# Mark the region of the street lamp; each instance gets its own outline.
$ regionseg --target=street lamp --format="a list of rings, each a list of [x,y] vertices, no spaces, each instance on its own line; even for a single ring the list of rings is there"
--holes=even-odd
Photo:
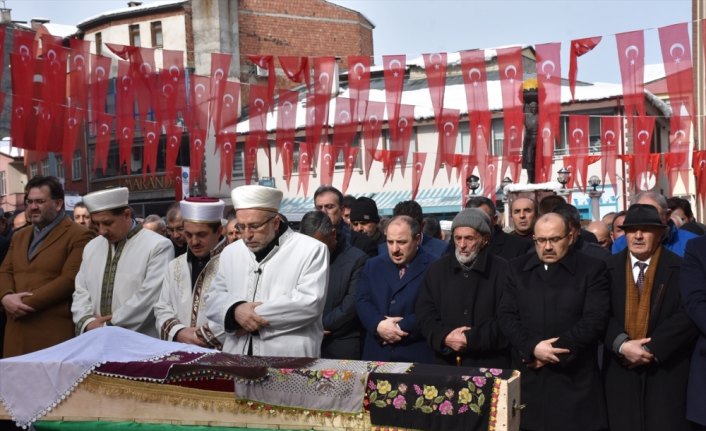
[[[565,189],[568,182],[571,174],[570,170],[564,167],[562,167],[557,173],[557,180],[561,185],[562,183],[562,189]]]
[[[498,208],[498,212],[501,212],[503,221],[503,226],[507,226],[509,221],[508,219],[509,215],[509,210],[508,206],[509,198],[508,194],[505,191],[506,187],[513,183],[511,178],[506,176],[502,181],[501,185],[496,193],[496,207]]]
[[[466,180],[467,187],[470,189],[472,194],[475,195],[476,190],[480,187],[480,179],[478,176],[471,174]]]
[[[600,218],[600,198],[603,193],[602,189],[601,191],[597,190],[597,187],[601,184],[601,180],[598,176],[594,175],[589,178],[588,183],[593,189],[588,192],[589,196],[591,200],[591,209],[592,217],[593,221],[598,221]]]

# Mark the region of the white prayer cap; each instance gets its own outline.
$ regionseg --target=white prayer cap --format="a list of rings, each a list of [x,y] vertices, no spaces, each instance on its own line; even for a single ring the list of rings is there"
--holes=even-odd
[[[89,193],[82,198],[90,213],[94,213],[128,206],[129,196],[129,189],[125,187],[116,187]]]
[[[235,210],[244,209],[260,209],[278,213],[283,196],[283,192],[275,188],[257,185],[243,185],[232,190],[231,195],[233,206]]]
[[[221,200],[216,198],[202,197],[190,197],[180,202],[180,206],[182,218],[185,221],[199,223],[220,223],[222,216],[225,203]]]

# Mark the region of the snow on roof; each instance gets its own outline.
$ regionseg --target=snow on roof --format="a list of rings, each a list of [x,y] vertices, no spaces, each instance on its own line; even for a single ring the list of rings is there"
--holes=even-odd
[[[0,140],[0,153],[1,153],[7,156],[15,158],[19,158],[23,157],[24,153],[23,149],[11,146],[10,138],[6,137]]]
[[[136,12],[142,12],[163,7],[186,3],[189,0],[160,0],[138,6],[128,7],[107,11],[79,22],[76,26],[81,27],[91,23],[91,22],[106,18],[127,14],[132,14]]]
[[[644,82],[649,83],[666,77],[665,69],[663,63],[659,63],[655,64],[646,64],[644,67]]]
[[[60,37],[65,38],[71,36],[75,34],[79,31],[78,27],[70,25],[59,24],[53,23],[42,24],[51,35]]]
[[[531,47],[531,45],[509,45],[505,46],[501,46],[493,48],[488,48],[484,49],[484,56],[486,63],[497,57],[497,50],[505,48],[515,47],[519,47],[523,50]],[[449,52],[447,55],[447,66],[455,66],[460,65],[461,60],[460,57],[460,52]],[[425,69],[425,65],[423,55],[422,55],[407,61],[407,66],[414,66]]]
[[[429,90],[426,85],[409,85],[418,82],[425,82],[425,80],[405,81],[405,88],[402,94],[401,103],[415,106],[415,120],[430,119],[434,117],[434,113]],[[576,103],[604,100],[623,96],[622,84],[604,83],[582,84],[576,87],[575,98]],[[462,115],[468,113],[465,89],[461,76],[454,80],[449,76],[445,90],[444,108],[458,109]],[[499,111],[503,109],[500,80],[487,81],[487,87],[489,106],[490,111]],[[296,128],[300,129],[306,126],[306,107],[304,98],[300,98],[297,109]],[[666,115],[671,115],[671,111],[666,104],[647,91],[645,91],[646,97]],[[386,97],[384,89],[376,89],[372,83],[369,95],[369,101],[386,102]],[[276,109],[267,114],[266,126],[268,131],[275,131],[277,127]],[[561,104],[567,104],[571,102],[570,90],[568,85],[562,85],[561,92]],[[236,125],[236,133],[249,133],[249,122],[246,118]],[[336,98],[332,98],[329,104],[329,125],[333,125]],[[342,88],[341,97],[351,97],[348,88]]]

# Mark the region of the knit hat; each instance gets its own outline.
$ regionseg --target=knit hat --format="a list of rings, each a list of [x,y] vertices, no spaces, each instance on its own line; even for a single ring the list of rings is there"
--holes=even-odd
[[[357,221],[374,222],[376,223],[380,221],[377,205],[373,199],[366,197],[358,197],[351,207],[350,216],[350,221]]]
[[[487,235],[491,233],[490,228],[490,221],[486,213],[477,208],[467,208],[458,213],[454,218],[452,224],[451,229],[452,233],[457,227],[469,227],[484,235]]]

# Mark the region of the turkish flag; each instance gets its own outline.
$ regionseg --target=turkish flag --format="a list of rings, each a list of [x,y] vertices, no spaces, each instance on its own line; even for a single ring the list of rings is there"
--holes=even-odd
[[[160,118],[163,124],[175,124],[177,117],[177,112],[181,112],[185,115],[185,82],[183,66],[184,63],[182,51],[168,50],[163,50],[163,68],[160,72],[159,76],[160,92],[160,109],[161,113]]]
[[[285,171],[285,179],[289,184],[288,174],[291,175],[293,148],[296,130],[296,117],[298,105],[298,92],[284,89],[280,89],[278,93],[277,121],[276,138],[276,162],[278,162],[281,154],[283,158],[283,168]],[[289,153],[285,157],[284,153],[285,151]]]
[[[441,115],[444,104],[444,96],[446,81],[447,55],[444,51],[443,53],[423,54],[428,86],[431,98],[431,101],[434,112],[434,117],[436,120],[438,132],[440,133],[443,131],[439,128]]]
[[[427,154],[422,152],[413,152],[413,160],[414,166],[412,178],[412,191],[411,200],[415,200],[418,192],[421,179],[424,170],[426,159]]]
[[[577,58],[593,50],[601,41],[603,37],[599,36],[597,37],[593,37],[571,40],[570,51],[569,81],[571,95],[573,101],[575,96],[575,89],[578,71],[577,62]]]
[[[309,63],[309,59],[305,56],[301,57],[295,56],[279,56],[278,58],[283,71],[289,79],[296,83],[306,83],[307,88],[311,87],[309,72],[310,74]]]
[[[589,115],[570,115],[568,127],[569,131],[568,136],[570,154],[575,157],[575,177],[580,180],[585,193],[587,186],[588,160],[589,146]]]
[[[117,123],[116,127],[119,150],[119,167],[125,165],[127,169],[126,174],[131,174],[130,170],[131,154],[135,124],[134,106],[135,104],[134,89],[130,63],[123,61],[118,61],[118,75],[116,81],[116,119]]]
[[[182,126],[172,123],[168,123],[166,126],[166,133],[167,131],[166,142],[165,171],[168,172],[172,171],[176,165],[177,158],[180,152],[183,130]]]
[[[80,131],[82,130],[83,122],[85,118],[85,110],[78,108],[75,106],[64,106],[62,146],[62,156],[63,156],[65,171],[65,178],[72,178],[72,165],[69,161],[73,160],[73,156]]]
[[[95,144],[96,142],[94,157],[94,174],[98,168],[101,168],[104,175],[107,173],[107,161],[113,127],[113,116],[98,110],[95,114],[96,131]]]
[[[633,170],[631,170],[631,182],[641,190],[649,190],[649,174],[648,167],[650,159],[650,154],[652,135],[654,129],[655,117],[651,116],[639,116],[634,118],[634,127],[633,132],[634,146],[633,150],[634,156]]]
[[[370,70],[371,60],[370,56],[348,56],[348,63],[349,67],[348,80],[349,92],[351,100],[351,111],[354,115],[355,121],[361,123],[365,121],[365,115],[368,102],[370,86]]]
[[[233,133],[223,133],[216,136],[217,146],[221,150],[220,159],[219,187],[225,181],[226,185],[230,187],[232,179],[233,163],[236,146],[236,140],[237,136]]]
[[[268,108],[272,107],[274,103],[275,77],[276,78],[274,57],[271,55],[247,55],[248,59],[259,67],[268,71],[268,82],[267,89],[268,87],[267,96]]]
[[[97,124],[100,122],[96,119],[99,113],[104,113],[106,109],[106,104],[109,81],[109,76],[112,62],[110,58],[91,54],[91,87],[90,91],[91,95],[91,99],[92,121],[94,125],[94,132],[97,133]]]
[[[210,89],[210,77],[203,76],[192,74],[190,78],[189,114],[186,119],[188,129],[198,128],[208,133],[209,121]]]
[[[357,132],[357,123],[354,118],[354,113],[350,111],[353,100],[342,97],[337,97],[336,102],[334,122],[334,126],[333,143],[335,147],[336,158],[339,152],[345,152],[345,149],[351,146]]]
[[[210,117],[213,122],[216,135],[220,134],[224,125],[221,118],[221,111],[226,91],[227,80],[230,68],[232,58],[231,54],[211,53],[211,64],[210,89],[209,93],[211,98],[209,107]],[[237,120],[238,111],[239,93],[239,85],[238,87],[238,96],[231,94],[232,101],[229,97],[230,106]],[[228,121],[225,126],[230,125]]]
[[[434,182],[440,168],[442,161],[445,165],[449,183],[451,178],[451,172],[455,164],[455,152],[458,135],[458,128],[460,117],[460,110],[457,109],[443,108],[438,118],[437,125],[438,135],[437,153],[433,179],[432,182]]]
[[[36,140],[30,141],[27,133],[28,125],[33,115],[33,95],[34,87],[33,80],[36,64],[33,47],[34,41],[34,33],[16,30],[13,33],[13,51],[10,55],[11,84],[13,97],[12,102],[11,135],[13,146],[26,149],[35,149]]]
[[[307,121],[307,141],[317,147],[321,142],[323,133],[324,141],[328,141],[324,129],[327,128],[329,113],[329,102],[332,96],[333,82],[335,78],[335,57],[316,57],[314,60],[314,78],[313,105],[309,112],[312,121]]]
[[[570,174],[567,179],[566,188],[570,190],[574,188],[576,176],[575,174],[577,170],[577,155],[567,155],[562,158],[563,162],[563,166],[570,172]],[[572,200],[568,199],[569,203]]]
[[[391,143],[390,150],[395,156],[390,159],[390,171],[389,169],[390,178],[394,178],[395,163],[395,157],[400,160],[401,170],[402,175],[404,176],[411,142],[411,138],[414,127],[414,123],[415,119],[414,115],[415,105],[401,104],[398,118],[396,123],[397,127],[390,127],[389,130]]]
[[[71,105],[84,110],[88,109],[88,93],[89,73],[90,69],[89,64],[90,41],[73,38],[72,37],[69,41],[70,45],[70,60],[68,65],[69,75],[69,82]]]
[[[670,143],[669,152],[665,154],[665,166],[671,187],[671,194],[674,194],[674,189],[678,179],[681,175],[687,194],[689,193],[689,163],[688,163],[690,143],[690,135],[692,120],[692,116],[685,116],[673,115],[670,118],[670,128],[669,141]]]
[[[2,80],[2,75],[5,68],[4,57],[4,53],[5,31],[5,27],[0,25],[0,83]],[[5,94],[0,91],[0,111],[1,113],[4,106],[4,100]]]
[[[321,178],[320,181],[321,185],[332,185],[334,168],[336,161],[336,151],[334,146],[329,144],[325,144],[321,146],[320,153],[320,174]]]
[[[218,116],[214,117],[214,128],[217,135],[225,132],[234,133],[238,120],[238,106],[240,99],[241,84],[237,82],[227,81],[223,81],[218,84],[220,90],[222,88],[221,97],[211,92],[212,98],[219,97],[219,101],[216,115]],[[261,105],[258,101],[258,106],[262,109]],[[252,90],[250,94],[252,97]]]
[[[626,116],[630,118],[634,116],[636,111],[640,117],[645,117],[644,74],[644,30],[616,34],[617,47],[623,88],[623,92]]]
[[[305,197],[308,195],[308,186],[311,168],[311,155],[313,154],[313,150],[310,144],[306,142],[300,142],[299,147],[298,168],[299,180],[297,193],[302,190]]]
[[[161,127],[158,123],[153,121],[144,120],[141,122],[141,126],[143,133],[143,138],[144,142],[143,147],[143,167],[142,165],[143,178],[146,178],[147,172],[149,169],[152,177],[155,177],[157,166],[157,159],[160,137],[160,131]]]
[[[659,36],[669,95],[669,103],[675,116],[691,118],[694,112],[693,94],[693,73],[689,35],[687,22],[659,28]]]
[[[706,200],[706,150],[697,150],[699,151],[694,151],[693,156],[692,165],[695,177],[696,177],[696,196],[700,199],[702,203]]]
[[[561,90],[561,80],[560,43],[536,44],[536,58],[538,85],[539,113],[538,119],[543,136],[548,127],[552,137],[559,137]],[[554,150],[555,139],[542,139],[542,145],[537,145],[536,150],[535,170],[538,182],[548,182],[552,175],[552,162]]]
[[[382,133],[382,127],[384,119],[384,115],[385,103],[373,101],[369,101],[364,120],[362,130],[363,141],[365,150],[365,165],[366,181],[368,180],[375,152]]]
[[[154,56],[155,48],[139,48],[130,59],[132,70],[133,80],[137,105],[137,113],[140,118],[146,119],[150,111],[154,112],[158,108],[154,104],[155,99],[154,95],[157,90],[158,80],[158,73],[156,72]]]
[[[383,57],[383,61],[386,101],[388,124],[397,124],[399,116],[401,99],[405,75],[406,63],[406,55],[387,55]]]
[[[249,132],[249,142],[256,146],[262,146],[267,153],[267,157],[270,158],[269,146],[267,140],[267,113],[269,110],[267,99],[267,87],[256,85],[251,85],[249,96]]]
[[[471,161],[471,155],[461,155],[461,159],[458,168],[457,172],[459,177],[458,180],[462,185],[462,206],[464,209],[467,202],[467,198],[470,191],[466,180],[473,172],[475,166],[472,166]]]
[[[342,186],[342,193],[345,195],[350,182],[351,177],[356,164],[360,147],[358,146],[349,146],[345,148],[344,155],[344,176]]]
[[[484,175],[482,177],[483,195],[494,200],[498,182],[498,174],[500,162],[500,157],[498,156],[489,154],[486,158],[486,162],[487,168]]]
[[[601,179],[605,182],[607,176],[607,181],[611,184],[615,193],[617,193],[616,164],[616,159],[618,152],[618,146],[621,135],[621,131],[622,117],[616,116],[601,116],[601,140],[602,168]]]
[[[246,185],[251,183],[257,161],[257,157],[258,141],[257,134],[253,134],[252,132],[246,136],[244,152],[244,171]]]
[[[522,49],[518,47],[497,49],[497,56],[503,105],[504,127],[504,141],[503,154],[507,154],[508,161],[511,165],[512,178],[519,183],[520,163],[522,152],[522,132],[524,125],[522,90],[523,73],[522,58]],[[485,136],[485,148],[478,152],[475,158],[479,166],[488,150],[487,149],[490,133]],[[479,138],[481,134],[476,131],[473,135]],[[471,165],[475,163],[472,156]],[[478,65],[476,69],[483,70]],[[477,142],[475,146],[480,146]]]
[[[202,180],[201,173],[203,165],[205,150],[207,134],[206,130],[197,128],[189,130],[190,146],[190,176],[192,185]],[[223,150],[221,155],[223,156]]]

